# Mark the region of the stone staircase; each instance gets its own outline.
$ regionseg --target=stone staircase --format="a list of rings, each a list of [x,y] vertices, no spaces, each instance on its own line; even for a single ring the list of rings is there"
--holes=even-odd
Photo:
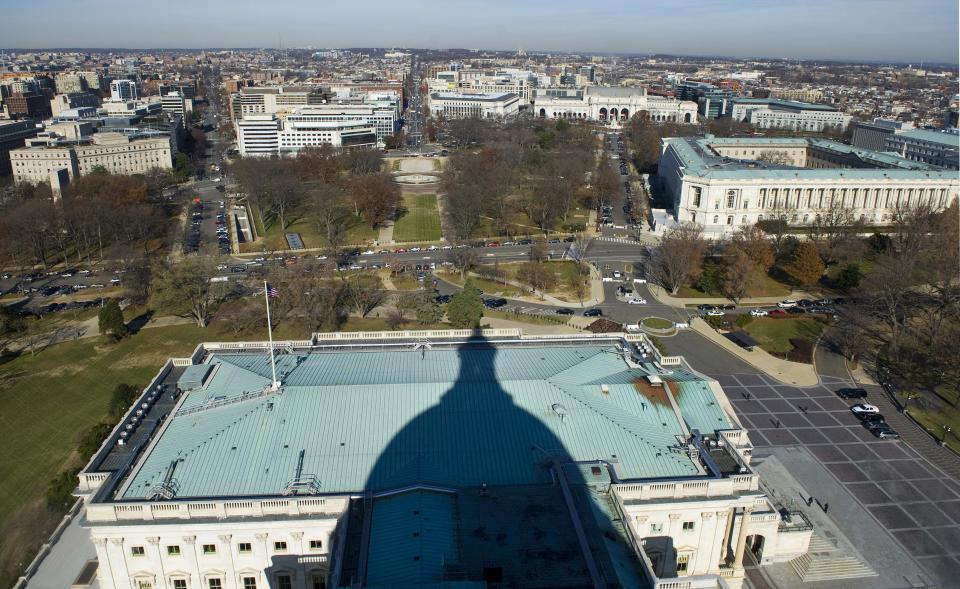
[[[820,581],[828,581],[878,576],[876,572],[857,556],[846,554],[831,543],[814,532],[811,538],[808,551],[804,554],[791,560],[790,564],[803,582]]]

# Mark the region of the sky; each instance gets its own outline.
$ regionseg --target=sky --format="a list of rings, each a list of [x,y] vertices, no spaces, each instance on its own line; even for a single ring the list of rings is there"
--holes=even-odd
[[[504,50],[640,53],[881,61],[958,63],[960,4],[957,0],[675,0],[601,2],[580,0],[173,0],[149,3],[144,0],[5,0],[0,3],[0,46],[11,48],[82,47],[166,48],[239,47],[394,47],[499,49]]]

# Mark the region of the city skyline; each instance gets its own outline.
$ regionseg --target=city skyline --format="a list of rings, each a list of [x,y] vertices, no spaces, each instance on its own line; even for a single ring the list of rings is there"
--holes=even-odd
[[[365,3],[364,13],[376,15],[376,19],[356,19],[356,4],[334,2],[321,8],[298,0],[287,2],[281,7],[246,2],[229,4],[216,0],[200,6],[180,1],[169,3],[161,14],[151,16],[150,32],[130,24],[114,0],[103,0],[89,10],[52,23],[48,15],[70,10],[66,0],[44,0],[9,7],[0,32],[8,49],[48,49],[53,47],[146,49],[272,47],[414,47],[432,49],[457,48],[554,52],[643,54],[662,53],[684,55],[910,63],[958,63],[957,2],[926,0],[907,4],[891,1],[842,0],[834,3],[821,0],[790,6],[763,0],[749,0],[730,7],[705,0],[686,0],[666,6],[643,5],[620,7],[610,13],[564,0],[548,3],[537,1],[518,6],[498,0],[480,5],[464,2],[439,4],[430,0],[400,4],[377,1]],[[744,23],[750,23],[749,34],[743,34]],[[471,23],[468,31],[456,23]]]

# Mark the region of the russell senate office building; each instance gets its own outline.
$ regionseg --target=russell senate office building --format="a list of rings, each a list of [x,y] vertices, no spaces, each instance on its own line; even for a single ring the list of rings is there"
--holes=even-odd
[[[888,222],[896,208],[924,204],[938,210],[948,207],[960,194],[960,179],[955,169],[946,169],[891,153],[855,147],[833,141],[810,138],[722,138],[706,135],[699,137],[669,138],[663,140],[658,176],[675,222],[693,222],[702,225],[706,237],[719,238],[731,234],[743,226],[778,217],[793,225],[809,225],[830,208],[843,207],[869,226]]]

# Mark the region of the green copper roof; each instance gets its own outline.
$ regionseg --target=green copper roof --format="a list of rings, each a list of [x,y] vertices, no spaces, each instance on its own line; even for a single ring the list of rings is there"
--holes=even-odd
[[[277,495],[296,476],[300,452],[305,455],[300,476],[317,476],[322,494],[391,489],[421,483],[455,487],[530,484],[551,480],[543,466],[547,454],[573,460],[616,459],[622,479],[700,475],[700,467],[674,448],[683,429],[670,405],[651,401],[632,383],[648,373],[629,366],[609,344],[479,347],[456,349],[316,352],[302,355],[280,354],[277,369],[284,385],[280,393],[262,394],[271,373],[267,354],[216,354],[208,362],[214,367],[204,386],[187,392],[181,408],[167,422],[165,431],[134,469],[120,495],[124,498],[148,498],[174,461],[179,497],[207,497]]]

